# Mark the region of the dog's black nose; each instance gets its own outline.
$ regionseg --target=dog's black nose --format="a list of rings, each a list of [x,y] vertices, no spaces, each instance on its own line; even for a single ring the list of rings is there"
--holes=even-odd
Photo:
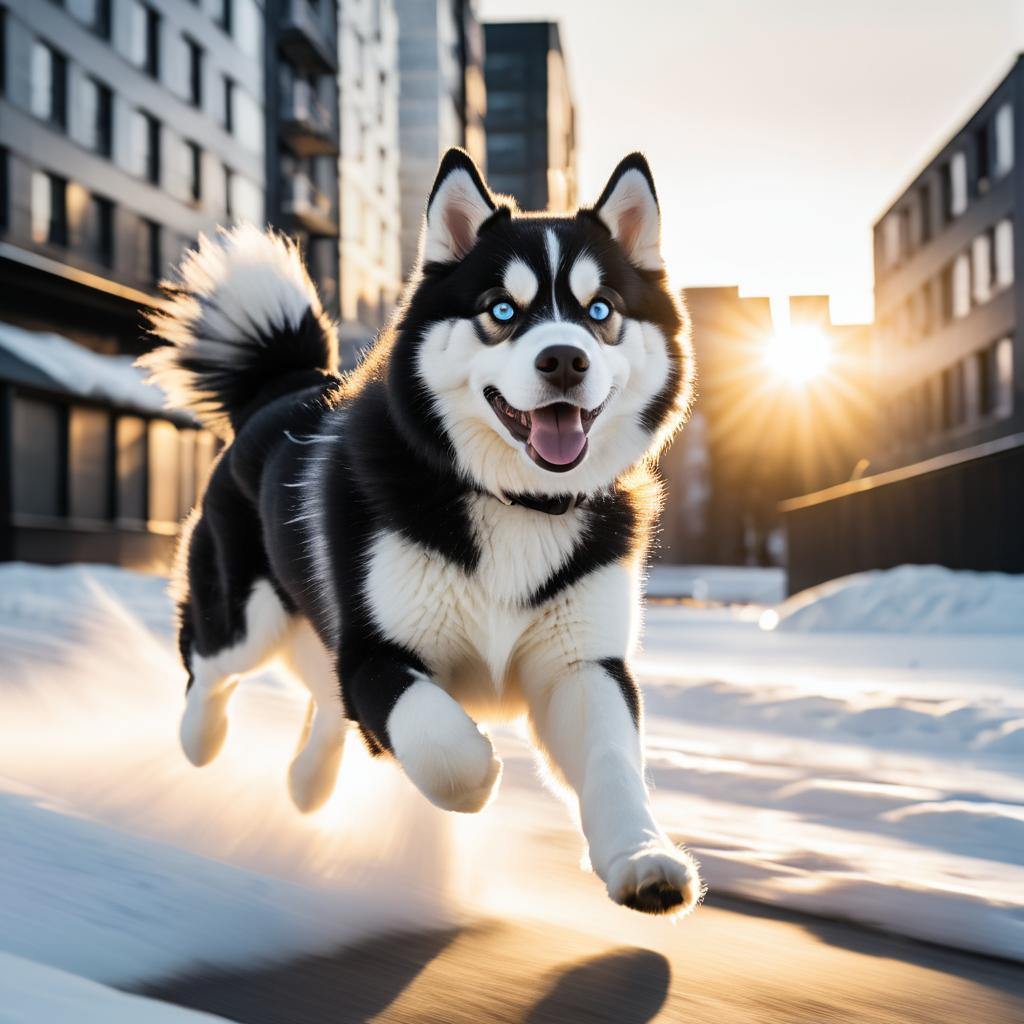
[[[589,360],[584,350],[572,345],[556,345],[543,349],[536,358],[535,367],[540,373],[563,391],[567,391],[582,382],[589,367]]]

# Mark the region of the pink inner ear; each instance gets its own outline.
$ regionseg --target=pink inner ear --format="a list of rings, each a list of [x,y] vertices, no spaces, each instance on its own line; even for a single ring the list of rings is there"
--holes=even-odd
[[[451,240],[451,247],[455,258],[461,258],[466,255],[476,242],[476,233],[473,227],[470,212],[463,203],[454,199],[447,206],[444,212],[446,230]]]
[[[633,254],[641,233],[643,213],[639,205],[631,205],[623,209],[618,219],[616,237],[627,254]]]

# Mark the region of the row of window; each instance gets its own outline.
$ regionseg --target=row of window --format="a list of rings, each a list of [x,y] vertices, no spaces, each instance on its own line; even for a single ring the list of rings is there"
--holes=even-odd
[[[169,421],[145,418],[82,405],[71,406],[16,394],[12,410],[13,449],[16,454],[13,469],[13,512],[19,515],[119,523],[143,526],[148,522],[176,523],[189,512],[200,496],[215,454],[215,439],[205,431],[179,428]]]
[[[30,108],[33,114],[58,131],[68,132],[70,127],[75,140],[108,159],[114,155],[114,96],[109,86],[93,76],[85,76],[74,92],[73,101],[78,105],[73,125],[69,125],[69,82],[67,57],[47,43],[36,39],[32,50]],[[262,115],[257,103],[226,74],[222,79],[223,92],[222,123],[228,133],[237,135],[242,144],[253,150],[262,148]],[[154,184],[160,184],[160,138],[163,128],[159,120],[145,110],[137,110],[134,115],[132,158],[133,170]],[[196,143],[186,140],[186,145],[194,149],[198,148]]]
[[[118,234],[116,230],[117,205],[109,197],[89,193],[60,175],[38,170],[32,173],[30,198],[31,236],[36,243],[64,247],[73,245],[96,262],[109,268],[114,267]],[[262,223],[262,193],[246,179],[223,166],[227,219]],[[142,218],[142,237],[136,241],[137,265],[146,267],[146,279],[153,284],[163,276],[164,267],[162,227],[158,222]],[[0,163],[5,181],[7,153],[0,153]]]
[[[932,439],[949,432],[977,427],[996,419],[1006,419],[1013,413],[1013,338],[1005,337],[967,357],[903,393],[893,405],[897,420],[896,427],[901,441],[915,443]]]
[[[1014,108],[1008,101],[1001,105],[991,119],[985,121],[966,138],[964,142],[938,170],[938,175],[923,182],[900,208],[888,214],[880,226],[882,269],[894,269],[925,244],[943,227],[965,212],[972,195],[977,198],[987,193],[993,183],[1008,174],[1014,164]]]
[[[880,334],[889,343],[911,347],[948,323],[967,316],[974,307],[984,304],[1014,282],[1014,225],[1012,219],[1005,218],[975,238],[967,251],[961,253],[934,278],[912,293],[892,312],[879,319]]]
[[[154,79],[160,79],[163,26],[160,12],[142,0],[119,0],[118,14],[126,20],[129,27],[128,42],[128,57]],[[260,58],[262,42],[261,33],[262,16],[256,0],[219,0],[213,20],[227,34],[233,38],[243,53],[252,58]],[[56,6],[60,6],[99,37],[109,41],[112,36],[112,0],[49,0]],[[199,6],[199,0],[192,0],[193,5]]]

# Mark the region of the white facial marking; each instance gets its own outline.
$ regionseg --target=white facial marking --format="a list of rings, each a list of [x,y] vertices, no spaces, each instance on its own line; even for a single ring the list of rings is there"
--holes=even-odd
[[[537,276],[523,259],[516,257],[510,261],[504,272],[503,283],[505,289],[512,297],[521,310],[527,308],[536,296],[539,286]]]
[[[570,271],[569,280],[570,287],[578,302],[582,305],[587,304],[594,296],[601,284],[601,270],[596,260],[587,253],[582,253],[575,261]]]
[[[558,239],[554,229],[548,228],[545,234],[545,242],[551,276],[551,292],[553,317],[556,321],[560,319],[556,298],[556,281],[560,258],[560,249]]]

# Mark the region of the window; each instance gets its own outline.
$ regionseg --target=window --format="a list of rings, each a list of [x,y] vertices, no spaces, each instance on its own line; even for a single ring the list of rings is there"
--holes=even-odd
[[[32,176],[31,197],[31,213],[32,237],[35,242],[62,246],[66,246],[68,234],[67,201],[67,180],[45,172],[35,171]]]
[[[943,430],[949,430],[961,424],[964,418],[963,397],[963,364],[957,363],[943,371],[941,375],[941,425]]]
[[[1014,250],[1013,221],[1009,219],[1004,219],[997,224],[994,230],[995,268],[996,286],[1001,289],[1010,285],[1014,282]]]
[[[994,146],[995,150],[993,168],[993,173],[996,178],[1002,177],[1012,169],[1014,161],[1014,139],[1013,108],[1010,103],[1004,103],[997,112],[993,122]]]
[[[198,144],[188,141],[185,143],[187,158],[187,171],[189,178],[189,194],[191,199],[197,203],[201,201],[202,195],[202,151]]]
[[[90,77],[84,77],[79,92],[82,116],[78,131],[80,143],[108,158],[112,155],[113,99],[111,90],[104,84]]]
[[[162,229],[158,223],[148,220],[144,222],[145,227],[146,257],[148,273],[148,277],[151,283],[157,283],[161,278],[163,269],[162,246]]]
[[[954,318],[963,318],[969,314],[971,307],[971,269],[969,257],[965,254],[961,254],[954,260],[952,287],[953,285],[952,312]]]
[[[103,410],[80,406],[71,408],[68,424],[68,513],[73,519],[107,520],[111,516],[110,495],[111,462],[109,454],[110,423],[109,414]]]
[[[203,49],[197,42],[185,35],[184,40],[187,51],[188,67],[188,99],[192,106],[202,108]]]
[[[0,6],[0,56],[4,57],[0,61],[0,95],[6,95],[6,72],[7,60],[6,55],[7,51],[6,46],[6,9]]]
[[[942,324],[949,323],[953,318],[953,310],[954,306],[953,299],[954,290],[953,283],[953,264],[948,264],[943,269],[939,278],[939,302]]]
[[[136,116],[135,129],[135,171],[151,184],[160,185],[161,155],[161,126],[159,121],[147,112],[139,111]]]
[[[114,261],[114,205],[109,199],[98,196],[93,196],[94,236],[94,250],[97,261],[107,267],[113,267]]]
[[[918,204],[920,211],[920,233],[921,243],[926,244],[932,237],[932,185],[926,184],[920,188],[918,195]]]
[[[973,358],[978,416],[982,418],[990,416],[994,409],[994,347],[974,353]]]
[[[253,153],[262,154],[265,140],[265,123],[264,116],[257,102],[243,89],[233,89],[233,132],[240,144]]]
[[[981,196],[988,191],[990,185],[991,165],[990,157],[991,149],[990,126],[986,123],[975,131],[976,181],[976,193]]]
[[[15,513],[55,516],[61,515],[64,509],[63,464],[61,449],[63,434],[63,421],[60,407],[53,403],[29,398],[16,394],[13,402],[12,425],[13,450],[17,453],[12,472],[13,505]]]
[[[234,35],[241,51],[247,56],[254,59],[259,59],[262,53],[262,14],[254,0],[235,0],[235,9],[233,13],[234,29]]]
[[[64,56],[40,41],[34,41],[31,62],[31,109],[33,114],[61,130],[65,130],[67,122],[67,64]]]
[[[146,495],[146,422],[141,418],[121,415],[117,420],[115,432],[117,483],[117,509],[119,518],[134,521],[143,521],[147,518]]]
[[[160,76],[160,14],[152,8],[135,0],[131,9],[131,27],[130,56],[132,61],[148,75],[156,80]]]
[[[966,211],[968,192],[966,158],[964,152],[956,152],[945,166],[943,176],[943,186],[944,212],[947,220],[951,220]]]
[[[992,293],[993,276],[992,253],[992,239],[990,233],[986,232],[973,240],[971,254],[971,276],[973,280],[973,299],[976,304],[982,304],[988,301]]]
[[[224,188],[225,210],[226,218],[230,221],[233,216],[233,204],[232,204],[234,188],[234,173],[230,167],[225,164],[223,168],[224,178]]]
[[[994,348],[996,415],[1001,418],[1009,417],[1013,411],[1013,341],[1012,337],[1006,337],[997,342]]]
[[[109,39],[111,30],[111,0],[64,0],[64,5],[72,16],[85,25],[102,38]]]
[[[179,461],[179,444],[177,428],[171,422],[164,420],[152,420],[149,426],[148,439],[149,484],[148,517],[152,520],[175,523],[179,517],[179,503],[178,490],[180,470]]]
[[[223,114],[225,130],[230,134],[234,134],[234,126],[235,122],[234,111],[234,105],[235,83],[231,78],[225,75],[223,79],[224,93],[224,107]]]
[[[233,0],[220,0],[219,11],[215,18],[216,21],[224,31],[230,35],[233,29],[233,9],[234,7]]]

